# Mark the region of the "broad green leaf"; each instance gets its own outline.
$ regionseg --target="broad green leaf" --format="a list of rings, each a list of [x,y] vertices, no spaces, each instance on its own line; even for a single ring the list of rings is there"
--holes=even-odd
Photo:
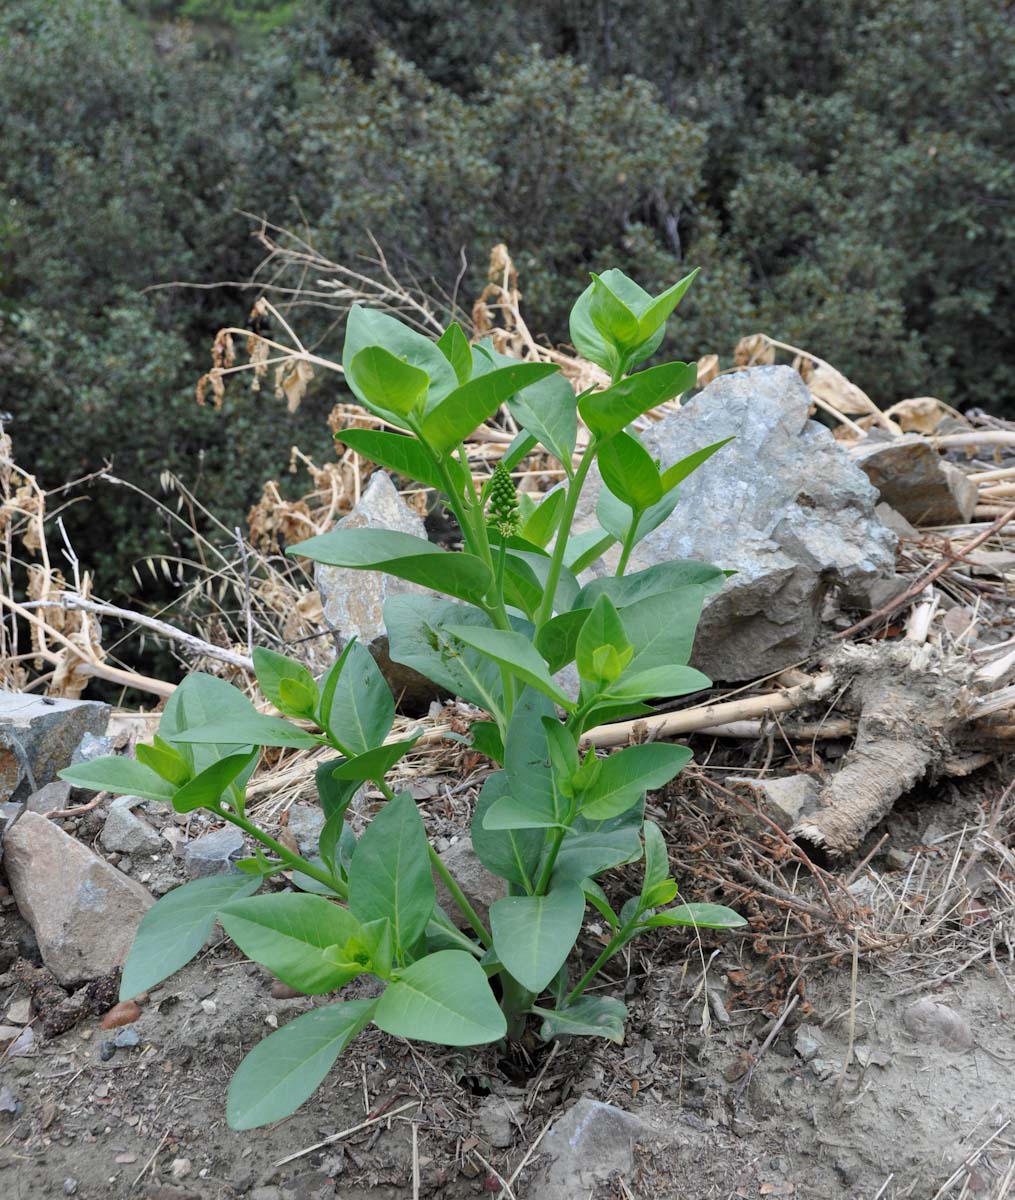
[[[459,385],[466,383],[471,377],[473,369],[473,359],[472,348],[461,327],[457,322],[452,322],[437,341],[437,345],[454,369]]]
[[[603,277],[592,272],[593,288],[590,309],[590,316],[596,328],[605,339],[618,347],[622,353],[634,348],[640,341],[638,318],[619,295],[614,292]]]
[[[649,303],[638,312],[640,337],[643,341],[649,338],[664,324],[697,276],[700,269],[696,268]]]
[[[341,762],[332,772],[332,778],[338,781],[356,781],[379,780],[418,742],[421,733],[409,739],[384,744],[355,757]]]
[[[245,1057],[233,1075],[229,1086],[226,1113],[230,1127],[237,1130],[253,1129],[285,1118],[302,1105],[316,1090],[351,1040],[369,1024],[376,1007],[376,1000],[352,1000],[320,1007],[297,1017],[259,1042]]]
[[[580,534],[570,537],[565,554],[565,563],[575,575],[579,575],[589,567],[618,540],[615,536],[599,528],[594,528]]]
[[[161,737],[178,748],[196,774],[218,759],[231,754],[242,748],[246,743],[216,744],[191,744],[180,741],[177,736],[183,730],[202,727],[213,721],[241,718],[256,713],[251,701],[237,688],[217,677],[195,672],[185,677],[178,688],[167,701],[160,720],[159,733]]]
[[[645,849],[645,864],[642,900],[649,890],[668,879],[669,875],[669,865],[668,852],[664,838],[658,826],[648,819],[643,826],[643,837]]]
[[[635,652],[627,668],[626,675],[632,675],[652,668],[674,664],[684,665],[689,661],[705,595],[703,588],[688,586],[665,593],[660,593],[624,606],[621,614],[626,634]]]
[[[679,891],[675,879],[667,879],[653,885],[643,892],[640,898],[640,908],[644,910],[656,908],[670,903],[676,896]]]
[[[677,774],[691,760],[692,754],[690,748],[664,743],[648,743],[628,747],[613,754],[602,762],[602,767],[594,783],[581,797],[581,812],[585,818],[593,820],[607,820],[626,811],[641,799],[646,791],[660,788]]]
[[[673,560],[622,576],[604,576],[591,581],[580,590],[575,602],[576,607],[589,607],[599,595],[607,595],[619,609],[655,595],[670,594],[680,588],[691,586],[702,587],[704,596],[720,591],[729,574],[717,567],[691,560]]]
[[[527,540],[543,548],[549,544],[557,530],[566,502],[566,495],[563,489],[558,489],[549,493],[534,509],[530,516],[524,520],[521,531],[522,536]]]
[[[561,824],[566,814],[567,800],[558,793],[550,763],[542,719],[555,716],[551,701],[534,689],[525,689],[515,706],[505,742],[505,772],[508,785],[503,795],[492,802],[483,819],[484,827],[488,830],[547,828]]]
[[[519,544],[520,538],[509,551],[507,570],[513,574],[520,562],[526,567],[530,578],[534,580],[539,600],[544,595],[551,565],[550,555],[537,550],[527,550]],[[565,565],[561,569],[554,597],[554,611],[565,611],[571,607],[579,589],[578,581]]]
[[[173,975],[200,952],[212,931],[218,909],[236,898],[252,895],[260,885],[261,878],[242,875],[226,875],[200,879],[186,883],[163,896],[145,913],[140,923],[123,970],[119,994],[120,1000],[132,999]]]
[[[557,685],[551,677],[546,664],[530,640],[525,635],[511,631],[462,625],[450,627],[448,633],[483,653],[525,683],[537,689],[567,710],[574,709],[574,703]]]
[[[624,1025],[627,1015],[626,1005],[614,998],[582,995],[569,1007],[551,1010],[533,1006],[529,1011],[543,1018],[539,1036],[545,1041],[570,1036],[600,1036],[621,1045],[624,1038]]]
[[[326,953],[331,947],[342,947],[359,932],[360,923],[349,911],[320,896],[300,893],[278,893],[232,901],[219,909],[219,920],[229,936],[246,956],[261,965],[289,986],[309,995],[323,994],[338,989],[365,969],[359,964],[336,964]]]
[[[442,1045],[461,1046],[482,1044],[499,1040],[506,1034],[506,1021],[494,997],[485,973],[474,957],[464,951],[442,950],[421,959],[399,972],[396,981],[389,984],[378,1003],[374,1018],[378,1027],[389,1034]]]
[[[436,491],[443,491],[445,486],[442,476],[432,457],[423,445],[414,436],[380,430],[348,428],[340,431],[336,436],[338,441],[362,456],[404,477],[422,483]]]
[[[559,613],[544,624],[537,632],[535,642],[537,649],[546,661],[550,672],[555,673],[575,659],[578,639],[590,612],[589,606]]]
[[[595,907],[613,930],[617,930],[619,926],[619,920],[601,886],[592,879],[586,878],[579,883],[587,901]]]
[[[328,820],[338,812],[343,815],[359,787],[359,780],[336,780],[333,773],[346,759],[332,759],[321,764],[315,771],[315,781],[321,806]]]
[[[386,917],[390,921],[397,951],[403,954],[422,935],[433,913],[435,894],[424,827],[414,801],[408,792],[402,792],[384,806],[373,819],[357,844],[348,873],[350,910],[364,923]]]
[[[421,405],[429,385],[429,376],[427,372],[402,360],[380,346],[369,346],[358,352],[350,364],[349,382],[356,392],[365,396],[372,408],[407,416]]]
[[[470,601],[482,603],[493,582],[493,576],[483,560],[470,554],[449,552],[421,538],[391,530],[357,528],[332,530],[288,548],[287,553],[306,557],[325,564],[363,570],[380,570],[432,589]]]
[[[444,454],[463,441],[480,425],[496,413],[502,404],[515,392],[559,371],[555,365],[544,363],[519,363],[471,379],[451,393],[428,413],[422,423],[420,432],[423,441],[439,453]]]
[[[696,470],[715,453],[735,438],[730,436],[692,453],[666,469],[662,474],[662,485],[664,490],[668,492]]]
[[[610,686],[606,694],[609,699],[626,699],[641,700],[649,698],[667,698],[687,694],[706,689],[711,686],[711,681],[699,671],[688,666],[674,665],[656,667],[633,673],[628,672]]]
[[[626,825],[568,833],[563,840],[553,871],[554,886],[567,879],[580,885],[584,880],[621,864],[638,860],[643,852],[637,824]]]
[[[432,407],[457,387],[457,379],[453,368],[434,341],[404,324],[391,315],[355,304],[348,317],[343,352],[343,364],[346,380],[359,401],[367,407],[371,407],[369,399],[356,384],[351,366],[358,353],[367,347],[380,346],[396,357],[426,372],[430,380],[427,402],[428,407]]]
[[[526,896],[508,897],[494,902],[490,907],[490,925],[496,952],[510,974],[526,989],[538,995],[552,980],[570,953],[581,929],[585,905],[584,894],[579,886],[565,882],[544,896]]]
[[[493,715],[498,715],[503,705],[500,670],[495,663],[449,633],[449,627],[468,625],[491,628],[490,618],[478,609],[428,596],[403,595],[391,597],[384,603],[384,618],[389,640],[389,654],[394,661],[413,668],[442,688]]]
[[[215,808],[223,798],[233,807],[242,810],[242,803],[230,789],[233,785],[242,790],[256,766],[260,751],[255,747],[228,756],[212,763],[175,792],[172,798],[172,804],[175,811],[182,814],[206,807]]]
[[[597,452],[597,461],[605,486],[623,503],[640,512],[649,508],[660,500],[663,494],[663,488],[655,462],[649,453],[638,439],[622,429],[602,445]]]
[[[471,825],[472,847],[482,864],[495,875],[530,891],[544,841],[544,834],[538,829],[510,829],[506,830],[488,829],[484,823],[487,812],[494,803],[508,795],[508,780],[505,772],[499,771],[487,776],[476,802]]]
[[[129,758],[113,755],[81,763],[58,771],[59,777],[74,786],[96,791],[108,791],[117,795],[136,795],[143,798],[159,801],[171,801],[176,790],[174,786],[148,766]]]
[[[328,729],[343,745],[355,754],[362,754],[382,744],[390,731],[394,721],[395,707],[391,691],[370,651],[358,641],[350,645],[341,671],[330,690],[330,708],[321,714]]]
[[[155,771],[159,776],[175,786],[183,785],[191,776],[190,768],[186,760],[179,750],[166,742],[156,734],[153,739],[153,744],[138,743],[135,747],[137,761]]]
[[[592,300],[595,287],[594,281],[585,290],[572,307],[569,319],[569,330],[572,343],[581,356],[600,366],[612,376],[620,364],[617,350],[600,332],[592,318],[591,311]]]
[[[178,743],[208,743],[300,748],[311,749],[321,746],[321,739],[282,718],[253,712],[243,717],[211,721],[205,725],[180,731],[173,739]]]
[[[597,437],[605,438],[618,432],[640,415],[689,390],[697,384],[697,365],[675,362],[652,367],[622,380],[608,389],[584,396],[578,403],[582,418]]]
[[[472,747],[478,752],[485,755],[498,764],[503,765],[505,751],[501,732],[497,724],[491,721],[475,721],[470,726],[470,732],[472,739]]]
[[[702,903],[690,903],[656,913],[640,922],[641,927],[648,928],[683,926],[723,929],[741,928],[748,923],[742,916],[725,906]]]
[[[597,498],[596,517],[600,524],[620,541],[627,540],[630,527],[637,516],[636,531],[633,537],[633,545],[639,542],[667,519],[676,507],[679,497],[675,490],[663,496],[648,508],[636,514],[634,509],[618,498],[608,489],[604,487]]]
[[[631,657],[631,647],[621,618],[608,596],[600,595],[594,603],[578,633],[575,645],[575,656],[578,669],[583,680],[598,681],[602,679],[612,681],[620,672],[604,674],[599,669],[595,655],[600,648],[607,647],[614,651],[621,671]]]
[[[527,387],[507,402],[509,410],[520,428],[535,437],[564,467],[570,475],[577,436],[577,400],[570,383],[559,373]]]
[[[253,651],[253,662],[258,685],[264,696],[282,712],[295,717],[312,717],[317,701],[317,685],[312,675],[303,664],[263,647],[255,647]],[[285,683],[296,684],[296,691],[282,691]]]

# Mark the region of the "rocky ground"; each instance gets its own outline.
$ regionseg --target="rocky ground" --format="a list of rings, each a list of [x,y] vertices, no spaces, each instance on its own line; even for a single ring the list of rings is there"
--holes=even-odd
[[[930,1197],[954,1173],[969,1195],[988,1195],[1009,1168],[1010,1073],[1015,1060],[1015,1007],[1003,927],[989,940],[993,950],[963,970],[950,948],[943,973],[933,939],[917,957],[909,944],[857,953],[855,995],[848,940],[818,929],[783,956],[758,935],[690,940],[670,933],[631,958],[615,983],[632,1010],[625,1044],[577,1042],[548,1047],[533,1039],[503,1058],[494,1050],[459,1052],[406,1043],[372,1031],[356,1042],[310,1104],[273,1128],[238,1135],[225,1125],[224,1098],[230,1072],[259,1037],[315,1003],[288,996],[258,967],[243,962],[225,939],[213,938],[199,960],[142,999],[137,1021],[103,1029],[103,1016],[115,1001],[115,982],[61,986],[43,966],[36,937],[5,888],[0,914],[0,1190],[4,1196],[152,1197],[161,1200],[247,1196],[260,1200],[496,1195],[553,1200],[575,1197]],[[1002,786],[989,774],[924,795],[895,814],[892,859],[880,853],[853,879],[857,946],[877,927],[883,943],[891,942],[891,917],[873,893],[881,888],[909,912],[904,881],[916,874],[928,896],[913,894],[912,908],[926,925],[934,881],[948,871],[956,836],[977,828],[978,814]],[[128,855],[130,875],[161,887],[194,873],[200,831],[144,811],[137,817],[161,837]],[[719,839],[731,835],[732,813],[700,804],[694,780],[656,803],[677,858],[701,848],[702,829]],[[123,851],[103,849],[116,808],[105,804],[76,819],[74,844],[124,869]],[[450,814],[438,800],[421,802],[434,828],[449,832],[468,812],[468,797]],[[819,904],[821,888],[795,868],[785,876],[801,905]],[[975,920],[998,874],[942,931]],[[756,903],[755,933],[774,912]],[[836,869],[844,883],[862,857]]]

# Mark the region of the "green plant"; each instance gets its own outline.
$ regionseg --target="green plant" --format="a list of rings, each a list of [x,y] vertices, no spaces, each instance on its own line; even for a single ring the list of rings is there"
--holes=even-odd
[[[455,553],[402,533],[363,528],[332,531],[295,546],[290,552],[341,567],[385,571],[449,597],[413,594],[388,600],[385,615],[391,655],[487,713],[472,728],[475,745],[499,765],[481,789],[471,827],[475,852],[506,883],[508,895],[490,906],[489,929],[431,846],[411,795],[394,793],[384,777],[418,738],[387,742],[395,714],[392,696],[369,652],[353,641],[319,683],[300,663],[263,649],[254,652],[258,685],[282,716],[261,715],[240,691],[210,676],[190,675],[167,703],[157,737],[131,760],[113,757],[68,769],[63,777],[79,785],[164,800],[180,813],[205,808],[248,833],[258,845],[237,876],[196,881],[168,894],[146,914],[122,976],[122,996],[130,997],[170,975],[199,951],[216,918],[241,950],[292,987],[313,995],[333,992],[361,974],[373,975],[384,986],[378,998],[339,1001],[299,1017],[256,1047],[241,1064],[229,1091],[228,1116],[235,1128],[253,1127],[285,1116],[311,1094],[349,1040],[371,1021],[389,1033],[451,1045],[474,1045],[520,1034],[529,1016],[539,1017],[541,1037],[593,1035],[622,1039],[623,1002],[586,992],[599,970],[632,939],[654,928],[682,925],[732,928],[745,922],[721,905],[678,903],[662,832],[644,816],[645,793],[669,782],[692,758],[686,747],[660,743],[633,745],[602,759],[580,742],[594,724],[650,711],[644,701],[696,692],[710,682],[687,664],[703,599],[723,585],[724,572],[699,562],[670,562],[625,575],[630,549],[674,509],[679,482],[720,448],[720,442],[662,470],[628,427],[641,413],[694,387],[695,367],[672,362],[629,373],[659,346],[665,323],[693,276],[653,298],[619,271],[606,271],[583,292],[570,315],[574,344],[611,373],[610,387],[577,396],[552,365],[503,358],[487,344],[471,345],[456,324],[435,343],[384,313],[356,307],[348,320],[342,366],[356,398],[392,429],[343,429],[342,440],[375,462],[441,491],[461,528],[464,549]],[[316,858],[304,859],[260,829],[245,813],[244,789],[263,747],[332,748],[338,755],[316,771],[325,820]],[[465,438],[506,404],[521,432],[490,479],[477,488],[462,447]],[[516,495],[509,471],[538,443],[559,460],[567,480],[537,505]],[[589,902],[611,929],[611,940],[587,972],[574,980],[568,967]],[[645,859],[641,889],[616,913],[595,877],[606,870]],[[605,483],[598,508],[601,529],[572,535],[577,500],[595,462]],[[358,841],[344,817],[355,791],[368,782],[387,800]],[[615,543],[621,547],[616,573],[581,585],[578,575]],[[434,871],[442,879],[471,931],[463,934],[435,902]],[[288,870],[298,891],[253,895],[266,877]],[[580,682],[575,696],[554,677],[573,662]],[[579,413],[589,434],[576,456]]]

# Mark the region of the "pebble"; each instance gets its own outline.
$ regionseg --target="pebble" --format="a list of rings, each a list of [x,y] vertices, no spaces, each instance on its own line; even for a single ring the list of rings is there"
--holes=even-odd
[[[173,1180],[182,1180],[191,1174],[192,1170],[192,1161],[186,1158],[177,1158],[172,1161],[170,1169]]]
[[[6,1019],[14,1024],[25,1025],[29,1023],[31,1019],[31,1001],[27,998],[23,998],[12,1003],[7,1010]]]
[[[113,1045],[118,1048],[133,1048],[140,1044],[140,1037],[138,1032],[133,1026],[127,1026],[119,1031],[113,1039]]]
[[[67,1177],[63,1182],[63,1191],[65,1195],[72,1196],[76,1194],[78,1190],[78,1180],[72,1177]]]
[[[210,999],[205,999],[201,1001],[201,1009],[208,1015],[214,1015],[217,1011],[217,1005],[215,1001]]]
[[[206,834],[187,844],[183,852],[183,863],[188,874],[193,878],[198,878],[235,871],[232,860],[242,855],[244,841],[242,833],[233,826],[229,825]]]
[[[110,1061],[115,1055],[116,1051],[116,1047],[113,1040],[101,1042],[99,1049],[99,1056],[101,1061],[106,1062]]]

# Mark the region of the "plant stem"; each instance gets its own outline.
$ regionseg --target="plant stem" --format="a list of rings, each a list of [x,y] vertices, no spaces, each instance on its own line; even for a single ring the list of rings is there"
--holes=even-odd
[[[621,928],[614,936],[589,970],[565,998],[562,1007],[566,1007],[570,1005],[582,994],[609,959],[615,955],[626,943],[632,925],[628,924]]]
[[[623,576],[635,544],[635,537],[642,513],[638,512],[633,514],[632,523],[625,538],[619,562],[615,574],[616,578]]]
[[[428,850],[431,863],[461,912],[482,943],[488,947],[492,945],[492,937],[456,880],[455,880],[433,846],[428,843]]]
[[[586,448],[573,478],[568,485],[567,496],[555,543],[542,600],[535,616],[537,632],[552,616],[554,600],[561,573],[571,527],[583,485],[594,460],[598,443],[594,436]]]
[[[507,1037],[516,1040],[523,1034],[528,1010],[537,997],[527,990],[505,971],[500,975],[502,990],[501,1007],[507,1021]]]
[[[277,855],[290,869],[298,871],[316,880],[326,886],[342,899],[346,899],[348,894],[347,888],[343,882],[315,864],[294,853],[237,812],[221,806],[216,810],[225,819],[236,826]]]

